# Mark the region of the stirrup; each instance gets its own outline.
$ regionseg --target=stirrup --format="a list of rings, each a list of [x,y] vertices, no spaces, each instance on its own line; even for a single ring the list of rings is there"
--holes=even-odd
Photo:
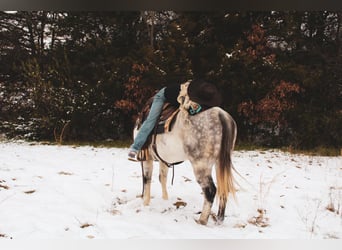
[[[130,151],[128,155],[128,160],[129,160],[133,161],[138,162],[138,158],[136,157],[138,157],[138,153],[134,151]]]

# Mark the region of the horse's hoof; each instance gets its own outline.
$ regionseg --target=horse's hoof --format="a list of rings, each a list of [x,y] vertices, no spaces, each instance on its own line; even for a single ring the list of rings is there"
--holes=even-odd
[[[223,220],[218,220],[214,222],[216,223],[215,224],[218,226],[219,226],[223,224]]]
[[[143,204],[145,206],[149,206],[150,205],[150,201],[144,201]]]
[[[207,225],[207,221],[204,221],[200,219],[198,220],[195,219],[196,223],[202,225]]]
[[[222,216],[218,215],[220,216],[215,217],[217,216],[213,217],[216,225],[222,225],[224,220],[224,216]]]

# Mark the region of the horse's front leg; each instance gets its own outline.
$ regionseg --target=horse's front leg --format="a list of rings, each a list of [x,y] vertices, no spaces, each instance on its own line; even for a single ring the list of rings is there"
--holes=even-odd
[[[143,196],[143,204],[146,206],[150,204],[151,194],[151,184],[153,169],[153,161],[151,160],[147,161],[144,161],[143,164],[143,191],[144,189]]]
[[[206,225],[208,221],[213,203],[216,193],[216,187],[214,183],[211,175],[212,169],[213,168],[208,165],[200,164],[196,163],[198,164],[193,164],[194,171],[196,178],[197,181],[201,187],[203,192],[204,197],[204,201],[202,211],[200,217],[196,222],[203,225]]]
[[[161,184],[162,190],[162,198],[165,200],[169,199],[168,198],[168,194],[166,185],[167,183],[168,170],[168,166],[161,162],[158,164],[160,165],[159,180]]]

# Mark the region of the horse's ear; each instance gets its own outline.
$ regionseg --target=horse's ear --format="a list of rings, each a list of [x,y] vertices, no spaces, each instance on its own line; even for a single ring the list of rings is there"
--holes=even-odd
[[[190,83],[190,81],[188,81],[180,85],[180,92],[178,96],[177,100],[182,106],[188,97],[188,93],[187,90]]]

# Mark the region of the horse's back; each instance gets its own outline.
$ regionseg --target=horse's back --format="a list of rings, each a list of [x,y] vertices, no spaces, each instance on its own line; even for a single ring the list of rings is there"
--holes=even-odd
[[[169,133],[157,136],[158,152],[167,161],[173,162],[177,161],[192,160],[203,158],[206,159],[216,158],[219,154],[220,150],[223,127],[222,118],[228,126],[228,129],[233,137],[235,133],[234,131],[236,126],[235,122],[229,113],[218,107],[214,107],[192,116],[181,114],[177,117],[177,121],[174,126],[173,130]]]
[[[207,159],[213,159],[217,158],[220,152],[222,139],[223,127],[221,127],[225,124],[234,124],[235,122],[227,112],[222,109],[218,107],[213,107],[191,118],[191,127],[188,128],[189,136],[186,137],[188,152],[190,154],[195,158],[200,159],[200,158]]]

